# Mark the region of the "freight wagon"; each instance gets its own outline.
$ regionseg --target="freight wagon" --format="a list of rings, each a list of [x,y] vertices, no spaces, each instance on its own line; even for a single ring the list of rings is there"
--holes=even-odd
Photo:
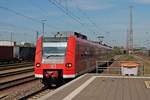
[[[22,60],[34,60],[35,56],[35,47],[20,47],[19,52],[19,58]]]
[[[26,60],[31,60],[29,61],[33,60],[32,61],[34,60],[35,52],[35,47],[28,47],[14,46],[0,46],[0,62],[6,62],[10,63],[11,62],[18,62]]]

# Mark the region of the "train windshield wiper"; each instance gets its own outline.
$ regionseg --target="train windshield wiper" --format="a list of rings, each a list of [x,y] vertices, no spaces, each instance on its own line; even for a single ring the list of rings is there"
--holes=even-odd
[[[46,58],[53,57],[58,57],[63,56],[65,55],[49,55],[47,56],[46,57]]]
[[[45,57],[48,58],[55,55],[49,55]]]

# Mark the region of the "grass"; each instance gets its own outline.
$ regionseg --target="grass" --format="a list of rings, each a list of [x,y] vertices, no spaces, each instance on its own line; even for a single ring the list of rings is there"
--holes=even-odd
[[[131,55],[129,55],[125,54],[127,55],[122,55],[120,59],[118,60],[123,61],[136,61],[138,60]]]

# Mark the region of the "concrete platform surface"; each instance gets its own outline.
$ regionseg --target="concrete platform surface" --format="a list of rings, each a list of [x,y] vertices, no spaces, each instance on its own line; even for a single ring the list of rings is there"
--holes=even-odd
[[[86,74],[74,80],[68,84],[65,85],[46,95],[41,98],[38,99],[40,100],[150,100],[150,78],[148,77],[133,77],[115,76],[100,76],[96,75]]]

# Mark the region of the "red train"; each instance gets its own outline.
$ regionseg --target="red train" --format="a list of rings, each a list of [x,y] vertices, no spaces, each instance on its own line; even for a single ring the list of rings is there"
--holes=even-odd
[[[50,85],[54,84],[61,83],[61,81],[67,78],[74,78],[80,75],[91,71],[95,69],[96,61],[99,60],[103,60],[107,58],[109,58],[105,56],[110,53],[112,51],[111,47],[105,46],[98,43],[87,40],[87,37],[84,35],[74,32],[75,33],[65,35],[67,36],[45,37],[41,36],[38,40],[37,43],[35,61],[35,67],[34,65],[35,73],[35,77],[37,78],[41,78],[43,83],[46,85]]]

